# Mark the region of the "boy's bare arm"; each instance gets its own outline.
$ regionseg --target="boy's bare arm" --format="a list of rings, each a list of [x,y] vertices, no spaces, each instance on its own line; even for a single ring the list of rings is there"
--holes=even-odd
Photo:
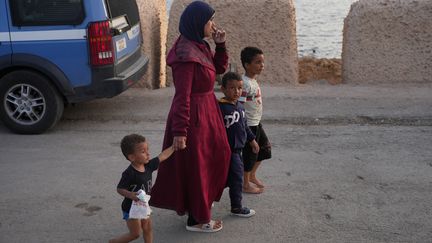
[[[161,152],[158,156],[159,161],[162,162],[169,158],[172,154],[174,151],[174,150],[173,146],[171,146],[167,148]]]

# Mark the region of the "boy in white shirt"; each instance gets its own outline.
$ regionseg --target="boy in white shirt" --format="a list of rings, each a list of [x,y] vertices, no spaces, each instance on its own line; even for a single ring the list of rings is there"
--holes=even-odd
[[[262,161],[271,158],[271,145],[261,123],[262,113],[262,95],[260,87],[256,79],[259,74],[264,70],[264,54],[258,47],[246,47],[241,52],[241,57],[242,65],[245,69],[245,73],[242,77],[244,83],[243,86],[243,91],[239,101],[244,103],[244,107],[246,112],[247,124],[254,134],[259,145],[260,149],[258,153],[254,153],[251,147],[247,144],[243,150],[244,168],[244,175],[243,192],[257,194],[262,193],[264,189],[264,184],[256,177],[256,173]]]

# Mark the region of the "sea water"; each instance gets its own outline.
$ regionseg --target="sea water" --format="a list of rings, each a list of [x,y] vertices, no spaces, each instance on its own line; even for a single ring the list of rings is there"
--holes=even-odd
[[[312,56],[320,58],[340,58],[342,49],[342,35],[344,20],[349,11],[351,4],[357,0],[296,0],[295,3],[297,22],[297,32],[298,54],[300,56]]]
[[[342,34],[344,18],[348,15],[351,4],[357,0],[295,0],[295,4],[297,21],[297,34],[298,54],[300,57],[307,56],[311,56],[319,58],[340,58],[342,47]],[[168,10],[173,0],[167,0]]]

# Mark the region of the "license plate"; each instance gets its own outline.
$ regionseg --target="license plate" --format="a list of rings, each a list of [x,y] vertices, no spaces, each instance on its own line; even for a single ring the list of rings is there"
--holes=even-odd
[[[116,46],[117,52],[119,52],[123,50],[127,47],[126,44],[126,39],[124,38],[122,38],[116,41]]]

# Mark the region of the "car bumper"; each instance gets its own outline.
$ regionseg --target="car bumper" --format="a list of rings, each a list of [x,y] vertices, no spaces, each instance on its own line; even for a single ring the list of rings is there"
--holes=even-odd
[[[144,55],[140,55],[140,57],[129,67],[122,72],[118,74],[113,77],[108,78],[104,78],[104,76],[109,76],[106,71],[100,70],[94,75],[93,79],[95,80],[91,85],[83,87],[78,87],[74,89],[75,93],[74,95],[67,97],[68,103],[76,103],[91,100],[97,98],[108,98],[113,97],[121,93],[139,81],[145,73],[148,67],[149,59]],[[106,68],[112,70],[112,66],[111,68]]]

